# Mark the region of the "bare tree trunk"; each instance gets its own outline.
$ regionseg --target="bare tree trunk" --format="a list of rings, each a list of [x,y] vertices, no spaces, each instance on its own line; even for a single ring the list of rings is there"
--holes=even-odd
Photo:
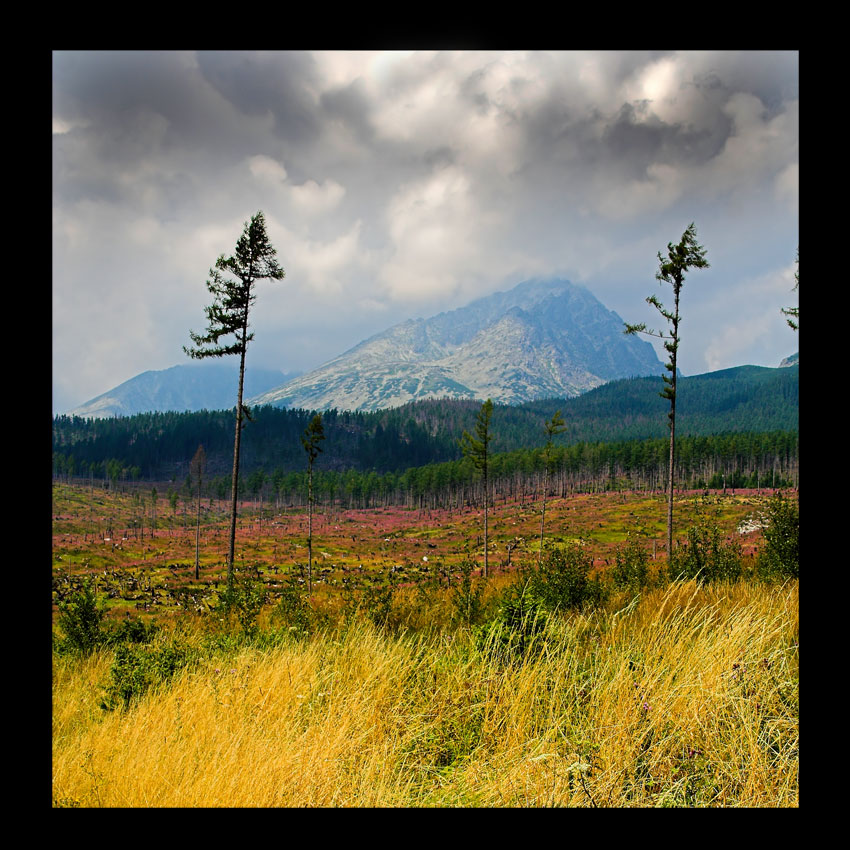
[[[231,496],[231,515],[229,544],[227,568],[228,572],[228,585],[232,584],[234,571],[237,500],[241,432],[243,417],[243,408],[242,404],[244,379],[248,313],[246,308],[243,326],[243,343],[240,355],[240,367],[238,389],[238,398],[236,410],[236,417],[233,466]]]
[[[668,481],[667,532],[667,541],[668,561],[672,556],[673,526],[673,497],[674,475],[673,467],[674,459],[675,423],[674,417],[675,407],[675,397],[671,402],[670,439],[669,458]]]
[[[195,564],[195,579],[199,580],[199,559],[200,537],[201,504],[201,480],[199,475],[198,488],[197,519],[196,530]]]
[[[486,579],[489,573],[488,568],[488,513],[489,493],[487,469],[485,465],[483,478],[484,482],[484,578]]]
[[[673,317],[673,328],[672,335],[673,343],[671,353],[672,376],[669,421],[670,419],[670,438],[668,476],[667,544],[668,556],[668,563],[672,561],[673,549],[673,499],[675,444],[675,421],[677,372],[678,326],[679,316],[679,289],[674,287],[675,303]]]
[[[312,463],[308,473],[308,593],[312,596],[312,507],[313,503],[312,482]]]
[[[541,520],[540,545],[538,559],[538,568],[540,568],[542,558],[544,534],[545,513],[546,501],[546,492],[548,480],[548,463],[544,474],[543,493]]]

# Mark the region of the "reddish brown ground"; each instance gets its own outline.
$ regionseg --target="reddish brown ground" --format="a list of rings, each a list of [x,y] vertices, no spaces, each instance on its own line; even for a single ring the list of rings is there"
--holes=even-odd
[[[194,578],[195,530],[192,512],[172,514],[160,498],[156,532],[145,529],[144,538],[133,525],[133,505],[130,496],[55,484],[53,512],[53,571],[54,605],[72,591],[82,575],[94,576],[100,592],[109,593],[109,613],[120,616],[172,609],[202,610],[225,575],[228,526],[226,510],[204,506],[201,534],[200,580]],[[403,583],[438,573],[453,575],[466,557],[483,566],[483,511],[469,508],[459,511],[433,510],[415,511],[392,507],[372,510],[317,510],[313,518],[313,577],[317,590],[333,592],[344,580],[358,584],[384,577],[390,572]],[[666,501],[664,496],[613,492],[547,500],[545,535],[550,542],[582,541],[601,571],[613,564],[615,549],[631,534],[643,539],[649,552],[661,556],[666,533]],[[307,513],[245,503],[240,506],[235,559],[238,568],[255,568],[272,590],[290,575],[307,577]],[[540,537],[541,501],[498,504],[489,513],[489,570],[508,570],[523,562],[536,561]],[[717,521],[724,533],[741,544],[746,556],[755,553],[762,532],[737,533],[738,524],[765,509],[769,491],[712,492],[701,510],[717,511]],[[675,522],[682,530],[694,521],[703,492],[677,494]],[[109,517],[114,534],[105,540]]]

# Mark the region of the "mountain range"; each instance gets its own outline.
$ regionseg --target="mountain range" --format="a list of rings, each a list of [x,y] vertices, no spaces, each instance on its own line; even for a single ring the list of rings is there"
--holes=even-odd
[[[563,279],[530,279],[507,291],[494,293],[463,307],[427,318],[409,319],[366,340],[304,375],[247,367],[244,394],[247,404],[314,410],[378,411],[425,399],[466,399],[514,405],[546,398],[572,398],[619,378],[661,375],[665,370],[650,342],[623,334],[624,322],[584,288]],[[238,368],[236,357],[175,366],[165,370],[144,372],[67,413],[92,419],[149,412],[219,410],[233,408]],[[794,354],[780,365],[796,365],[799,356]]]
[[[428,318],[407,320],[364,341],[315,370],[253,398],[250,403],[320,410],[376,411],[427,398],[489,399],[502,404],[515,404],[547,397],[573,397],[616,378],[662,374],[663,367],[650,343],[623,334],[623,320],[607,309],[585,288],[560,279],[534,279],[523,282],[507,292],[498,292],[463,307]]]

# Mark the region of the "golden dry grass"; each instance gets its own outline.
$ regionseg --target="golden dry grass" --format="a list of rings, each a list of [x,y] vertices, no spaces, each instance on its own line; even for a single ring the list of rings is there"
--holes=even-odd
[[[692,582],[646,593],[632,603],[624,596],[619,610],[552,619],[537,652],[508,665],[487,652],[487,638],[473,639],[467,631],[422,636],[388,634],[365,622],[272,649],[244,648],[230,655],[213,655],[123,711],[103,711],[99,706],[112,655],[104,651],[83,662],[54,659],[53,712],[53,796],[55,805],[148,807],[699,806],[789,807],[798,805],[798,583],[770,586],[746,583],[700,587]]]

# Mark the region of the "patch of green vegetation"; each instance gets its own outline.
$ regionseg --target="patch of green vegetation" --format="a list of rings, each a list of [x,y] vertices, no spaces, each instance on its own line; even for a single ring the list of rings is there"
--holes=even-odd
[[[178,640],[173,639],[163,645],[151,647],[143,644],[124,643],[116,647],[114,660],[110,670],[110,679],[100,706],[106,710],[126,709],[153,687],[168,681],[181,671],[196,665],[199,659],[197,650]]]
[[[576,545],[581,546],[587,542],[585,538],[580,536],[552,537],[548,535],[544,535],[543,548],[546,549],[561,551]],[[540,549],[540,541],[539,536],[529,540],[527,544],[527,551],[534,553],[539,553]]]
[[[405,530],[399,534],[405,538],[420,539],[431,539],[435,537],[439,537],[445,535],[445,529],[441,527],[429,527],[416,527]]]

